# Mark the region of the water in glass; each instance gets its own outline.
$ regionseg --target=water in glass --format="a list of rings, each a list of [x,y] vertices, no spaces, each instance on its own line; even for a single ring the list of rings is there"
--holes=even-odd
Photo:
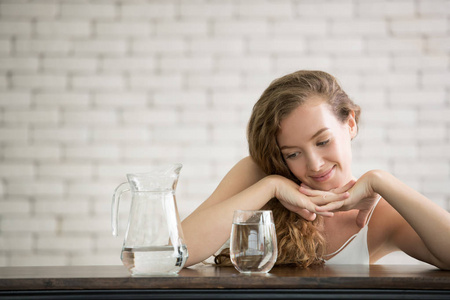
[[[237,270],[243,273],[266,273],[270,271],[276,262],[277,256],[277,245],[276,234],[271,211],[258,211],[249,213],[248,211],[237,211],[232,226],[230,241],[230,257],[233,264]],[[252,215],[249,218],[236,216],[243,214]]]

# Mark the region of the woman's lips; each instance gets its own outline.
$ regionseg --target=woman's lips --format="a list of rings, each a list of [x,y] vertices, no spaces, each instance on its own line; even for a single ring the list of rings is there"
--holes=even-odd
[[[335,168],[335,166],[334,165],[331,169],[319,175],[315,176],[310,176],[312,179],[318,182],[322,182],[326,181],[333,176]]]

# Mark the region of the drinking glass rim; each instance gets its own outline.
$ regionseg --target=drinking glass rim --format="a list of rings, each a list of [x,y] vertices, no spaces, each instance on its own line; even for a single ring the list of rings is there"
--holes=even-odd
[[[242,223],[246,223],[250,217],[255,217],[259,219],[264,223],[268,222],[273,223],[273,221],[274,223],[272,210],[235,210],[233,214],[233,224]]]

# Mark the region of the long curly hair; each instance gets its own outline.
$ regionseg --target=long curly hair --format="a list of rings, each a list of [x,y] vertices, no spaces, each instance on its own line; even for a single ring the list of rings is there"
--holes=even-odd
[[[360,107],[352,101],[339,85],[335,77],[323,71],[301,70],[274,80],[264,92],[254,106],[248,125],[247,134],[250,156],[266,175],[275,174],[283,176],[299,184],[302,183],[291,172],[285,162],[278,145],[276,138],[280,128],[280,122],[294,110],[313,96],[318,96],[328,103],[334,114],[341,122],[346,121],[353,110],[355,114],[355,120],[357,124],[360,116]],[[293,264],[299,267],[305,268],[310,266],[324,264],[323,256],[326,250],[326,242],[322,233],[319,229],[324,220],[319,216],[312,222],[305,220],[297,214],[287,209],[274,197],[262,208],[272,210],[277,233],[278,251],[277,265]],[[222,251],[215,259],[217,265],[231,265],[228,248]]]

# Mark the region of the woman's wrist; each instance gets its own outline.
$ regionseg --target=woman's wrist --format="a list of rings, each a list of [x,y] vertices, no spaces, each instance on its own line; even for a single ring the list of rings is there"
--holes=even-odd
[[[280,177],[282,176],[276,175],[269,175],[265,177],[260,181],[263,181],[265,186],[268,186],[270,189],[270,198],[278,197],[277,196],[278,187],[280,183]]]
[[[390,175],[388,172],[382,170],[376,169],[368,172],[369,178],[370,186],[373,192],[381,195],[383,187],[383,183],[386,179],[387,176]]]

